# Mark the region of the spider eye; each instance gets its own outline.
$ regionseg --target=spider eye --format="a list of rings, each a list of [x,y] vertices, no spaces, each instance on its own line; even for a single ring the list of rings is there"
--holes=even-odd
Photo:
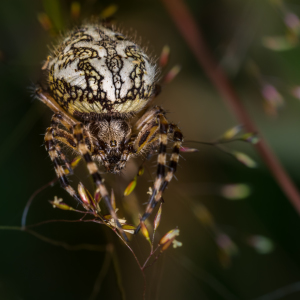
[[[112,140],[114,141],[110,141],[110,146],[112,147],[116,147],[117,143],[116,140]]]

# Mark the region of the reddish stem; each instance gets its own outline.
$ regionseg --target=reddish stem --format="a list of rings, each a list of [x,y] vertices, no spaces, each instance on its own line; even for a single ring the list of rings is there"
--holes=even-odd
[[[142,267],[142,271],[143,270],[148,267],[150,266],[150,265],[146,266],[148,262],[153,255],[160,247],[160,246],[159,244],[153,252],[153,247],[150,254],[144,263]],[[150,264],[152,265],[153,263]]]
[[[188,8],[182,0],[162,0],[166,8],[200,65],[223,97],[223,99],[237,118],[245,127],[248,132],[258,132],[252,120],[244,108],[238,96],[234,90],[222,69],[216,62],[205,42],[201,31]],[[275,155],[264,139],[262,138],[255,146],[258,152],[266,164],[281,188],[288,198],[290,202],[294,207],[296,211],[300,214],[300,196],[298,191],[288,175]]]

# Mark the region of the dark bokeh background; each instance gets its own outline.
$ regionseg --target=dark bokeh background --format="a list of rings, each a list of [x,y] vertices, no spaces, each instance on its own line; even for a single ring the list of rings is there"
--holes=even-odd
[[[227,147],[249,154],[259,165],[256,169],[248,168],[226,154],[212,147],[186,143],[190,147],[197,147],[200,151],[196,153],[183,153],[176,179],[171,183],[164,197],[163,214],[157,238],[176,226],[180,229],[181,248],[167,250],[153,266],[147,270],[147,299],[254,299],[269,293],[268,299],[300,299],[300,291],[274,298],[270,293],[300,280],[300,264],[299,217],[267,169],[250,144],[236,143]],[[254,121],[296,184],[300,185],[299,150],[300,102],[291,92],[300,82],[300,52],[296,30],[288,30],[284,20],[289,12],[300,16],[299,1],[225,0],[187,0],[186,2],[203,31],[212,52],[228,74],[236,90]],[[31,97],[31,84],[39,80],[41,66],[48,54],[48,46],[55,41],[54,32],[44,30],[37,18],[39,13],[46,12],[58,29],[70,28],[75,21],[70,17],[71,1],[0,1],[0,56],[1,146],[0,151],[1,183],[0,226],[20,226],[23,210],[30,196],[37,190],[56,176],[43,145],[43,134],[50,121],[51,114],[43,105]],[[163,46],[168,43],[172,50],[170,66],[180,63],[183,69],[175,80],[164,88],[156,103],[169,111],[169,119],[179,124],[187,140],[210,141],[237,124],[216,90],[208,80],[175,27],[161,2],[157,0],[103,1],[82,1],[81,15],[83,19],[100,13],[108,4],[117,4],[119,9],[115,16],[121,28],[137,32],[152,54],[158,56]],[[73,251],[51,244],[25,232],[0,228],[0,299],[90,299],[94,285],[105,260],[105,252],[83,250]],[[121,280],[126,299],[142,299],[143,283],[142,276],[131,254],[109,229],[96,224],[68,223],[52,223],[33,228],[36,232],[52,239],[74,245],[87,243],[97,245],[114,244],[114,258],[103,278],[101,287],[96,299],[122,299],[117,282]],[[124,199],[121,194],[136,172],[136,165],[132,162],[122,177],[106,176],[107,181],[117,192],[117,206],[130,222],[136,220],[137,215],[130,214],[136,204],[143,209],[151,173],[155,172],[154,160],[149,162],[144,176],[139,178],[135,193]],[[73,200],[56,184],[44,190],[35,198],[28,213],[27,225],[51,219],[76,219],[78,215],[52,208],[48,202],[56,195],[74,206]],[[243,200],[231,201],[217,194],[218,185],[245,183],[251,188],[251,194]],[[195,207],[201,203],[211,214],[218,234],[222,233],[230,241],[223,248],[216,245],[216,235],[199,216],[195,216]],[[261,255],[246,240],[258,234],[273,244],[274,250]],[[130,244],[142,262],[149,252],[149,246],[143,237],[139,236]],[[279,109],[274,96],[268,102],[260,92],[268,83],[281,93],[283,104]],[[84,165],[80,164],[76,176],[89,183]],[[284,51],[273,50],[284,47],[291,48]],[[274,35],[282,38],[270,41]]]

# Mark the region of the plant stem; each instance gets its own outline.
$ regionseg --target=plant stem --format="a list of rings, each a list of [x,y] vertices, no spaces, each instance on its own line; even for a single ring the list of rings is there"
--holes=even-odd
[[[134,257],[134,259],[135,259],[137,263],[139,268],[140,268],[143,278],[144,285],[143,296],[143,300],[145,300],[146,292],[146,278],[143,268],[140,263],[136,255],[132,249],[128,244],[127,242],[123,240],[119,233],[116,231],[114,231],[115,233],[121,240],[130,251]]]
[[[32,202],[37,195],[42,191],[49,186],[51,186],[58,181],[58,178],[56,178],[54,179],[43,186],[35,191],[28,200],[25,207],[23,211],[21,223],[22,227],[26,228],[26,220],[29,209],[32,203]]]

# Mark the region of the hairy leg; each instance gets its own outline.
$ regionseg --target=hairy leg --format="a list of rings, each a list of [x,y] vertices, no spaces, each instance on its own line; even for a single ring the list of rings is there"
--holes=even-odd
[[[161,188],[165,183],[166,179],[165,175],[166,153],[166,149],[168,140],[169,124],[167,120],[164,116],[164,111],[159,107],[154,107],[149,111],[145,113],[142,117],[137,123],[137,128],[141,128],[141,129],[135,142],[135,146],[138,150],[140,152],[150,144],[157,141],[158,137],[158,144],[159,150],[157,164],[157,174],[153,186],[151,195],[147,205],[146,210],[141,219],[141,223],[145,221],[151,213],[157,202],[155,200],[156,196],[160,193]],[[136,228],[136,234],[140,229],[140,225]],[[168,172],[168,180],[172,180]]]
[[[96,164],[92,159],[87,144],[86,146],[85,140],[83,134],[83,125],[80,123],[76,124],[73,129],[74,130],[73,134],[78,144],[78,150],[86,162],[88,170],[94,181],[98,190],[108,209],[110,214],[113,218],[115,222],[120,233],[126,241],[128,240],[126,234],[125,234],[114,210],[112,206],[110,197],[99,172],[98,168]]]
[[[49,127],[46,132],[45,137],[45,146],[54,165],[55,171],[62,187],[76,200],[80,203],[82,204],[82,202],[78,194],[70,185],[62,165],[59,158],[59,153],[57,149],[56,141],[53,135],[55,129],[51,127]]]

